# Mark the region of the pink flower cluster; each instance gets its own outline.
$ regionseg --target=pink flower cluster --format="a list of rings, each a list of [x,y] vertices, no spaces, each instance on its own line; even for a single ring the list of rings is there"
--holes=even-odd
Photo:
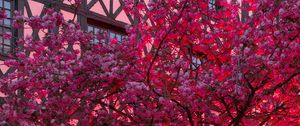
[[[107,35],[93,35],[82,30],[77,22],[64,21],[62,14],[49,8],[43,17],[23,17],[19,11],[15,14],[14,27],[19,28],[27,24],[34,29],[47,29],[45,37],[38,39],[31,37],[20,38],[17,44],[21,45],[17,52],[2,64],[17,70],[0,79],[0,125],[99,125],[243,125],[281,125],[299,125],[300,52],[299,22],[300,18],[299,0],[265,0],[261,1],[249,0],[244,0],[241,7],[237,2],[227,2],[227,0],[214,0],[220,7],[210,9],[207,2],[202,0],[152,0],[148,3],[125,0],[125,11],[135,18],[136,24],[125,27],[128,34],[128,40],[119,43],[114,39],[107,43],[92,43],[92,39],[107,39]],[[245,17],[244,13],[247,10],[251,10],[251,15]],[[74,1],[79,5],[81,1]]]

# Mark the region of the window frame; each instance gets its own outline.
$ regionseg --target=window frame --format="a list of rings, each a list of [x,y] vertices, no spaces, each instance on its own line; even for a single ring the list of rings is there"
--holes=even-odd
[[[87,18],[87,31],[89,31],[89,27],[93,27],[93,34],[95,34],[94,29],[97,28],[100,30],[101,30],[101,29],[106,31],[109,35],[110,37],[110,33],[114,33],[116,37],[117,34],[120,35],[121,35],[121,41],[123,41],[125,35],[126,37],[127,35],[125,28],[116,26],[112,24],[110,24],[103,22],[95,20],[96,19]],[[93,42],[96,43],[105,43],[103,42]],[[106,40],[106,42],[110,41],[111,40]]]
[[[10,16],[2,21],[1,22],[0,28],[2,33],[1,32],[0,39],[0,58],[1,60],[6,58],[7,56],[8,55],[12,53],[15,47],[15,43],[16,39],[14,39],[18,36],[16,36],[17,30],[12,28],[12,19],[14,10],[18,10],[17,6],[18,2],[17,0],[1,0],[2,7],[0,7],[0,9],[4,9],[8,11],[10,11]],[[2,34],[7,33],[5,32],[10,32],[12,36],[12,38],[10,40],[4,39]],[[5,1],[10,1],[10,8],[5,8]],[[5,20],[9,20],[11,22],[7,25],[5,25]],[[7,51],[5,51],[5,47],[7,47]],[[9,41],[8,44],[4,41]],[[5,31],[5,29],[10,29],[7,31]]]

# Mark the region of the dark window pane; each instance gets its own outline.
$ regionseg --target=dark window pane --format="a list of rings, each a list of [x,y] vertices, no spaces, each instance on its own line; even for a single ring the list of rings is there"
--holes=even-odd
[[[98,34],[99,33],[99,29],[97,28],[94,29],[94,34]]]
[[[110,38],[115,38],[115,33],[111,32],[110,33]]]
[[[10,45],[11,44],[10,40],[6,39],[4,41],[5,46],[6,45]]]
[[[10,26],[11,24],[11,20],[7,19],[4,19],[4,25]]]
[[[122,40],[122,38],[120,34],[117,34],[116,37],[119,42],[123,41]]]
[[[0,7],[3,7],[3,0],[0,0]]]
[[[209,9],[214,9],[215,7],[215,0],[209,0],[209,4],[208,2],[209,6]]]
[[[11,18],[11,11],[9,10],[5,10],[6,14],[8,18]]]
[[[88,27],[88,32],[89,32],[93,31],[93,27],[89,26]]]
[[[10,46],[4,46],[3,51],[4,53],[8,53],[10,50]]]
[[[10,1],[4,1],[4,8],[9,9],[11,9],[11,6]]]
[[[11,32],[11,29],[5,28],[4,29],[4,33],[9,32]]]

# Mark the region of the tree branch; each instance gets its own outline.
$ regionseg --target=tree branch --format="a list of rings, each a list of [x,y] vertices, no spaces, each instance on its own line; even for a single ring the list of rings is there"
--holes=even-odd
[[[265,95],[268,95],[273,93],[279,88],[280,88],[286,84],[292,79],[298,75],[300,74],[300,71],[297,72],[293,74],[284,81],[278,84],[271,89],[267,91],[266,91]]]
[[[99,100],[98,103],[100,103],[100,104],[110,108],[112,110],[128,118],[133,122],[137,123],[137,120],[136,122],[132,116],[125,113],[115,108],[114,106],[110,105],[107,104]]]
[[[184,4],[182,10],[181,8],[180,14],[178,18],[174,24],[172,26],[163,37],[159,44],[157,49],[151,62],[150,63],[149,67],[147,71],[147,84],[150,85],[150,72],[155,61],[162,46],[162,44],[170,33],[175,27],[178,23],[182,16],[182,14],[184,10],[187,6],[188,0],[186,0]]]

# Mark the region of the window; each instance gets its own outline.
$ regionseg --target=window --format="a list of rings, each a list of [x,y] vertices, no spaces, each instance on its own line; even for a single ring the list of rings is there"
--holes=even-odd
[[[124,41],[127,37],[126,31],[124,27],[125,25],[126,24],[121,24],[112,20],[108,20],[102,19],[96,16],[92,18],[87,18],[87,31],[93,33],[94,35],[98,35],[106,39],[103,39],[99,42],[95,36],[94,40],[91,42],[96,43],[105,43],[109,42],[113,39],[115,39],[119,42],[120,42]]]
[[[88,32],[90,32],[94,34],[94,35],[98,35],[97,34],[105,36],[106,39],[101,40],[101,43],[106,43],[110,41],[111,39],[115,39],[119,41],[117,42],[121,42],[127,37],[124,34],[120,33],[117,32],[110,29],[103,28],[98,26],[90,25],[89,23],[88,28]],[[99,40],[96,39],[96,36],[93,41],[93,43],[99,43]]]
[[[222,9],[222,5],[221,7],[218,2],[215,1],[217,0],[208,0],[208,9],[213,10],[217,10]]]
[[[216,7],[216,1],[214,0],[209,0],[208,3],[209,10],[210,9],[215,9]]]
[[[192,68],[193,70],[198,68],[201,64],[202,63],[200,59],[194,56],[192,56]]]
[[[11,19],[12,15],[11,17],[12,11],[12,1],[10,0],[0,0],[0,8],[5,10],[5,11],[7,15],[7,19],[5,19],[1,21],[0,22],[0,53],[7,53],[11,51],[11,47],[12,45],[11,40],[7,39],[4,39],[3,36],[4,33],[12,34],[11,21],[12,21]]]

